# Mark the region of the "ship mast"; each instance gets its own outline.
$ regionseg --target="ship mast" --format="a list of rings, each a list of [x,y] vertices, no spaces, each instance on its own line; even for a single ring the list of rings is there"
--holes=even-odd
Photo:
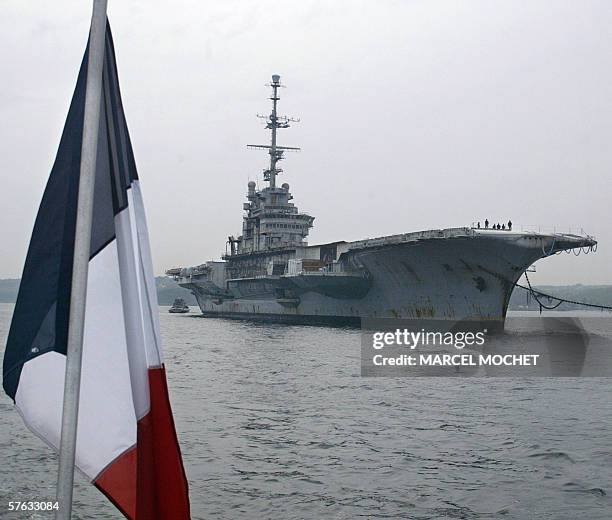
[[[290,122],[299,122],[300,119],[277,115],[277,103],[280,98],[278,94],[278,89],[285,86],[280,83],[280,76],[276,74],[272,76],[272,82],[268,86],[272,87],[272,96],[270,99],[272,102],[272,113],[268,116],[258,115],[259,118],[266,119],[266,128],[271,130],[271,145],[247,145],[248,148],[259,148],[268,149],[270,157],[270,164],[269,169],[264,170],[264,180],[269,182],[270,188],[274,189],[276,186],[276,176],[284,170],[277,168],[277,162],[283,159],[283,155],[285,151],[299,151],[301,148],[280,146],[277,145],[277,129],[282,128],[288,128]]]

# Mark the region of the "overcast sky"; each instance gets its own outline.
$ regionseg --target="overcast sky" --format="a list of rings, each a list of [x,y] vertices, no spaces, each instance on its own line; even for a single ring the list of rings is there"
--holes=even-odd
[[[280,144],[302,147],[302,152],[287,156],[279,182],[289,182],[297,206],[316,217],[309,243],[357,239],[425,229],[468,225],[475,220],[505,221],[557,230],[582,228],[601,242],[597,254],[587,256],[561,255],[537,263],[536,283],[612,283],[612,229],[610,202],[612,191],[612,2],[498,1],[313,0],[151,1],[109,0],[109,17],[114,36],[123,100],[145,198],[156,272],[218,258],[229,235],[240,235],[243,202],[248,180],[260,180],[268,155],[245,148],[247,143],[267,143],[268,135],[255,115],[269,112],[267,81],[277,72],[288,87],[281,92],[280,112],[303,119],[280,135]],[[36,212],[58,145],[88,34],[91,4],[86,1],[0,0],[0,61],[2,72],[0,107],[0,245],[0,277],[20,277]]]

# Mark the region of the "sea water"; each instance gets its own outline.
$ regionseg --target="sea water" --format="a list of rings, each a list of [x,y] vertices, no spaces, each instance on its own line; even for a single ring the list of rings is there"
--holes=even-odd
[[[190,488],[193,519],[311,518],[510,519],[612,519],[612,379],[597,377],[561,377],[521,378],[361,377],[360,372],[360,330],[353,329],[259,324],[168,313],[166,308],[159,308],[170,395]],[[25,428],[10,399],[3,394],[0,399],[0,518],[49,518],[49,513],[9,514],[8,500],[54,500],[57,463],[55,454]],[[121,518],[113,506],[77,473],[73,516],[84,519]],[[13,305],[0,303],[0,350],[4,349]],[[612,319],[601,321],[597,335],[612,340]],[[521,330],[522,337],[541,334],[538,330]]]

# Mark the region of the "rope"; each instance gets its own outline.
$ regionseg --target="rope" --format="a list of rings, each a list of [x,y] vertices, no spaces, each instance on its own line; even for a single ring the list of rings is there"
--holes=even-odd
[[[540,313],[542,309],[553,310],[560,306],[562,303],[566,303],[604,310],[612,310],[612,306],[601,305],[569,300],[547,294],[533,289],[527,274],[525,271],[525,277],[527,281],[528,287],[515,283],[514,285],[527,291],[535,300],[540,306]],[[540,301],[538,296],[545,297],[551,300],[556,300],[558,303],[553,306],[548,306]]]
[[[553,253],[555,245],[556,239],[554,236],[553,239],[550,249],[551,250],[547,253],[546,253],[543,239],[542,242],[542,251],[544,255],[544,257],[548,257],[549,256]]]

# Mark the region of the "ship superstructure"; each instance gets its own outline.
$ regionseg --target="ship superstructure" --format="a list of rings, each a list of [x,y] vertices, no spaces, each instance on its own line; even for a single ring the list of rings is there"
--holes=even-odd
[[[247,146],[267,150],[270,157],[269,165],[263,172],[265,187],[258,189],[254,181],[249,182],[240,237],[229,236],[222,261],[213,261],[194,267],[170,269],[166,273],[194,293],[203,315],[291,322],[326,323],[358,323],[365,318],[426,318],[431,319],[493,321],[503,325],[510,296],[516,281],[537,260],[565,250],[595,247],[596,241],[588,235],[531,232],[465,227],[421,231],[350,242],[343,241],[311,246],[306,240],[315,217],[298,211],[287,183],[277,186],[277,176],[283,171],[277,166],[286,153],[300,148],[279,145],[277,132],[299,120],[277,115],[281,77],[275,74],[270,85],[272,106],[271,114],[263,117],[271,134],[270,144]]]
[[[306,245],[305,239],[315,218],[298,211],[294,204],[290,202],[293,198],[289,191],[289,186],[286,182],[277,188],[276,181],[277,177],[283,170],[278,167],[278,162],[283,159],[285,151],[300,151],[297,147],[281,146],[277,144],[277,130],[290,127],[289,123],[300,121],[296,119],[277,115],[277,104],[279,100],[280,76],[273,74],[271,83],[272,93],[272,110],[269,116],[257,116],[266,119],[266,127],[271,133],[271,141],[269,145],[246,145],[250,148],[267,149],[270,157],[269,167],[263,171],[263,179],[270,184],[260,191],[256,191],[256,183],[252,181],[248,183],[247,201],[243,207],[246,213],[243,219],[242,235],[238,239],[230,238],[231,255],[242,255],[286,247]]]

